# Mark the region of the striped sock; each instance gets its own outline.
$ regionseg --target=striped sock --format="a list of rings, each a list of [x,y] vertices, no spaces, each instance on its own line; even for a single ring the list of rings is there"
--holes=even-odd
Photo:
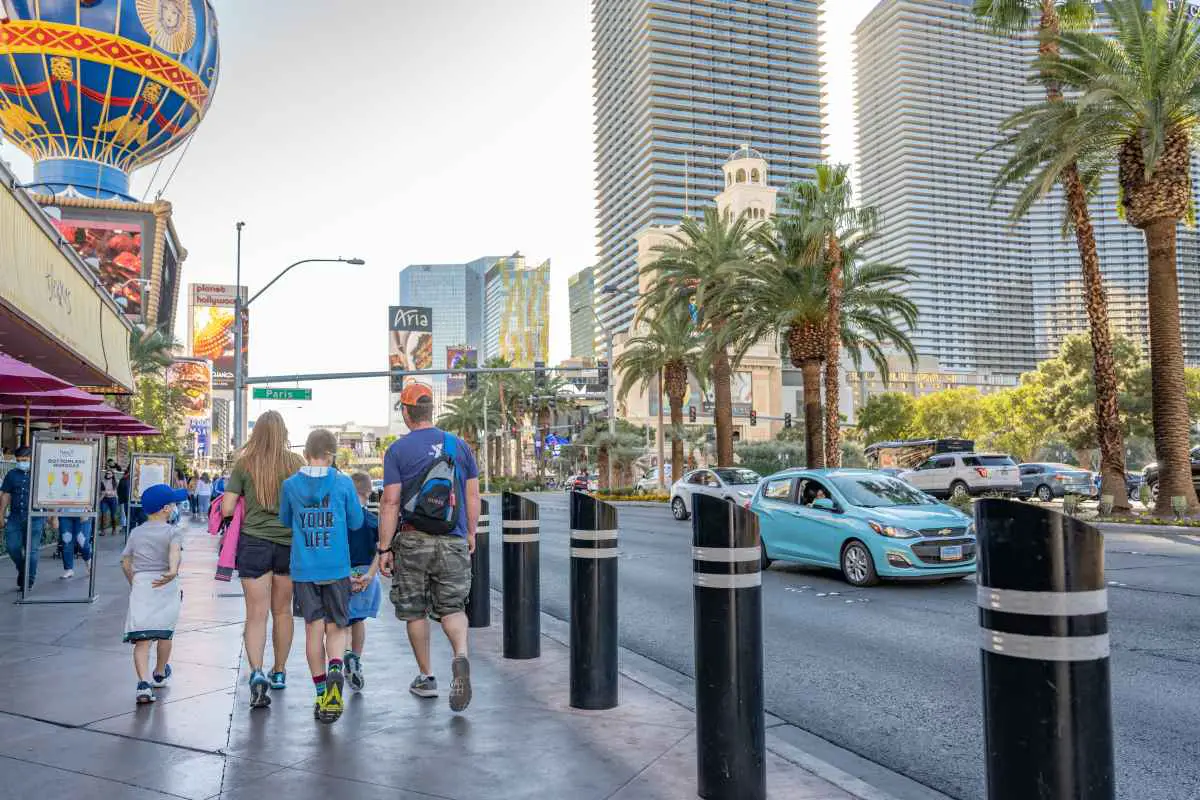
[[[325,694],[326,690],[326,682],[327,678],[326,674],[312,676],[312,679],[318,696]]]

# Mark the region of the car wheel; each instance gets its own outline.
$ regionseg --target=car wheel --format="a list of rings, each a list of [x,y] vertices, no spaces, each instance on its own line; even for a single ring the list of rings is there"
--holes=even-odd
[[[1043,502],[1050,502],[1053,498],[1053,493],[1050,487],[1044,484],[1037,487],[1036,492],[1038,499]]]
[[[951,497],[957,499],[969,496],[969,488],[965,482],[961,481],[955,481],[950,488],[950,493]]]
[[[681,497],[677,497],[672,500],[671,507],[672,513],[675,519],[681,521],[688,519],[688,513],[684,502]]]
[[[862,542],[855,540],[850,540],[843,549],[841,557],[841,571],[846,581],[852,585],[858,587],[872,586],[878,583],[878,576],[869,550]]]
[[[760,562],[761,570],[765,570],[769,569],[773,561],[768,555],[766,546],[764,542],[760,540],[761,557]]]
[[[1150,485],[1150,494],[1152,499],[1157,502],[1159,491],[1159,485],[1157,481]]]

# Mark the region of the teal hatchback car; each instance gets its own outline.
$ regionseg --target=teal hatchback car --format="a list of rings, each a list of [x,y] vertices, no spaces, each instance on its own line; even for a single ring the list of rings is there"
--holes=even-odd
[[[857,469],[789,470],[764,478],[750,505],[760,522],[763,568],[778,560],[840,569],[846,581],[855,586],[870,586],[885,578],[911,578],[940,579],[964,577],[976,573],[976,540],[973,520],[961,512],[934,499],[909,484],[883,472]]]

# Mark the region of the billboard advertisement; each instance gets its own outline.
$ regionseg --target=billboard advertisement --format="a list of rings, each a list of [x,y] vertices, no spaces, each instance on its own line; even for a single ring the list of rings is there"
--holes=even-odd
[[[433,369],[433,359],[432,309],[428,307],[404,306],[390,306],[389,311],[389,370],[392,374],[390,382],[390,405],[393,411],[393,419],[399,419],[399,394],[403,387],[404,379],[402,373],[412,370]]]
[[[752,373],[748,371],[739,371],[731,374],[731,395],[734,417],[748,417],[753,406]],[[688,406],[695,406],[698,414],[711,416],[715,408],[715,401],[711,379],[706,390],[701,392],[695,377],[689,376],[688,390],[683,400],[683,412],[686,418]],[[652,383],[647,389],[650,416],[658,416],[658,392]],[[669,413],[669,405],[663,412]]]
[[[97,273],[100,283],[109,293],[126,316],[140,321],[143,314],[143,279],[145,275],[142,245],[143,234],[142,225],[135,221],[112,222],[99,220],[76,220],[65,218],[51,220],[67,242],[71,244],[83,260]]]
[[[477,350],[463,346],[447,346],[446,368],[450,370],[467,366],[475,366],[477,362]],[[453,398],[460,397],[466,392],[466,373],[451,373],[446,377],[447,397]]]
[[[189,293],[191,354],[194,358],[206,360],[212,363],[213,377],[212,386],[215,391],[232,391],[234,387],[235,352],[234,309],[235,287],[228,285],[202,284],[191,284]],[[243,311],[243,354],[247,350],[249,329],[247,312]],[[246,288],[242,287],[242,296],[246,298]]]
[[[211,418],[212,402],[212,368],[208,361],[200,359],[178,359],[168,366],[166,372],[166,380],[169,385],[180,390],[184,400],[184,415],[190,430],[194,420],[202,420],[206,423]]]

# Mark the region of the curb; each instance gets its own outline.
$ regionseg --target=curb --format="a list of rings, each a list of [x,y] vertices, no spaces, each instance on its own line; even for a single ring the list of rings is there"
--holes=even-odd
[[[1109,531],[1125,533],[1165,534],[1173,536],[1186,536],[1200,541],[1200,526],[1181,526],[1110,522],[1090,522],[1090,524],[1102,531]]]

